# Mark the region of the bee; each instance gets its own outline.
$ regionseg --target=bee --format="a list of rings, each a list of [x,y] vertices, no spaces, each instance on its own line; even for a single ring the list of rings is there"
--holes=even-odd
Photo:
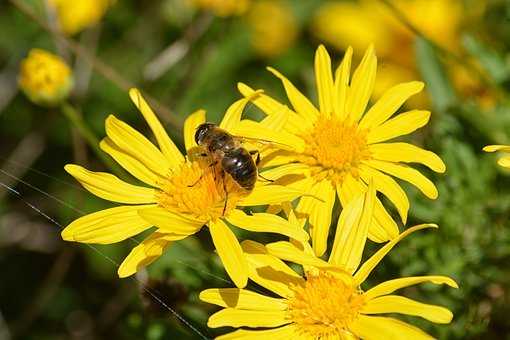
[[[258,170],[257,166],[260,161],[260,155],[258,151],[249,151],[241,145],[241,138],[232,135],[225,130],[212,123],[204,123],[198,126],[195,135],[195,141],[199,146],[204,148],[205,156],[210,156],[213,162],[211,166],[219,164],[221,170],[220,174],[223,178],[226,172],[242,188],[249,192],[253,190],[258,177]],[[252,159],[254,155],[257,155],[256,160]]]

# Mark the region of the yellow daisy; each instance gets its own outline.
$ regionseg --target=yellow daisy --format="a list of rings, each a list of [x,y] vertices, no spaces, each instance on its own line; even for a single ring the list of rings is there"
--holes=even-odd
[[[482,148],[486,152],[492,152],[501,151],[506,153],[510,153],[510,146],[506,145],[489,145]],[[498,160],[498,164],[503,167],[508,168],[510,168],[510,155],[505,155]]]
[[[410,228],[386,244],[361,265],[361,257],[370,221],[370,215],[375,203],[375,190],[368,194],[359,196],[343,210],[343,218],[352,221],[352,227],[340,233],[342,240],[336,242],[328,262],[316,257],[309,245],[281,241],[264,246],[251,240],[242,243],[250,268],[250,279],[278,296],[272,297],[248,290],[232,288],[220,289],[207,289],[200,294],[200,299],[225,308],[209,317],[208,327],[245,327],[253,329],[241,329],[216,338],[221,340],[232,339],[318,339],[387,339],[404,340],[433,339],[418,328],[394,318],[378,314],[395,313],[421,317],[435,323],[445,324],[451,322],[453,315],[447,308],[423,303],[392,293],[399,289],[420,283],[429,282],[458,288],[456,281],[444,276],[421,276],[392,279],[367,290],[361,288],[372,271],[389,251],[401,240],[414,231],[437,226],[433,225],[420,225]],[[302,266],[305,273],[303,277],[281,260],[293,262]]]
[[[227,223],[249,231],[264,232],[273,232],[304,241],[308,239],[307,233],[279,216],[263,213],[245,214],[241,207],[271,204],[294,199],[301,194],[296,190],[277,185],[259,183],[251,193],[245,193],[228,175],[226,179],[226,193],[220,176],[215,176],[217,170],[202,158],[184,157],[169,137],[153,112],[137,90],[131,89],[130,97],[144,117],[153,133],[159,148],[152,144],[147,138],[124,122],[111,115],[107,119],[105,124],[107,137],[101,141],[100,147],[131,174],[147,186],[133,185],[125,182],[111,174],[87,170],[77,165],[68,165],[64,168],[89,191],[97,196],[123,205],[89,214],[77,219],[63,230],[62,235],[64,240],[88,243],[109,244],[127,239],[152,227],[158,227],[142,243],[134,248],[118,269],[119,277],[131,276],[140,268],[149,264],[158,258],[173,241],[180,240],[196,233],[204,226],[208,227],[214,244],[227,272],[238,287],[246,286],[248,270],[239,242]],[[194,136],[197,126],[206,121],[205,111],[199,109],[185,121],[184,134],[186,151],[196,147]],[[236,101],[227,111],[219,127],[229,130],[238,121],[249,98]]]
[[[376,77],[377,61],[373,47],[368,48],[359,66],[349,78],[352,50],[348,49],[333,77],[330,57],[324,47],[320,45],[315,56],[315,74],[318,93],[319,108],[315,107],[291,82],[276,70],[268,68],[282,82],[293,110],[264,94],[252,98],[252,102],[268,115],[260,124],[247,120],[241,121],[235,128],[236,133],[247,136],[251,135],[276,142],[264,155],[263,167],[275,167],[263,173],[264,177],[279,179],[281,183],[300,189],[322,199],[318,200],[311,197],[302,197],[296,209],[301,216],[309,216],[310,230],[315,254],[319,256],[325,252],[334,202],[337,195],[343,207],[364,189],[369,180],[373,178],[376,189],[387,197],[396,207],[404,224],[407,218],[409,202],[406,194],[392,176],[411,183],[433,200],[439,195],[435,185],[420,172],[403,163],[420,163],[437,172],[445,172],[445,166],[441,159],[435,154],[408,143],[387,141],[400,136],[406,135],[427,124],[431,112],[423,110],[411,110],[392,117],[407,99],[422,90],[423,83],[416,81],[400,84],[391,88],[376,102],[367,108]],[[399,232],[396,224],[377,198],[374,214],[375,220],[369,231],[369,236],[372,240],[380,242],[395,238]],[[241,83],[238,88],[244,96],[252,96],[256,91]]]

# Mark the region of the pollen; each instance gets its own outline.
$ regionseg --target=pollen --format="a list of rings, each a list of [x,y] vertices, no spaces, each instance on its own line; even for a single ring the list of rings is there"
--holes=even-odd
[[[292,288],[294,295],[289,299],[288,306],[289,317],[298,328],[300,333],[305,336],[314,339],[321,339],[336,338],[340,335],[349,333],[348,327],[357,317],[364,303],[364,298],[359,288],[344,279],[334,277],[322,271],[312,275],[308,274],[307,279],[304,285],[294,286]]]
[[[306,148],[299,158],[301,162],[310,165],[314,170],[314,175],[320,179],[328,177],[334,182],[341,183],[346,175],[350,174],[355,178],[359,177],[358,169],[361,162],[370,158],[370,154],[367,144],[367,131],[359,128],[356,122],[353,122],[348,119],[342,120],[335,118],[320,117],[312,129],[308,131],[301,136],[305,142]]]
[[[227,174],[221,175],[221,169],[217,166],[211,166],[208,162],[194,161],[182,164],[180,168],[175,170],[164,182],[160,184],[160,191],[158,194],[158,199],[159,205],[172,211],[176,211],[188,215],[196,219],[206,221],[214,220],[228,214],[234,208],[241,197],[246,194],[240,186]]]

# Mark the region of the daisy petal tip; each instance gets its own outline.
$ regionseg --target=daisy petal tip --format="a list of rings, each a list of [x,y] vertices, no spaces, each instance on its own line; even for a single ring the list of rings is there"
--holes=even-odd
[[[75,241],[74,234],[72,231],[67,228],[66,228],[61,232],[61,236],[64,241]]]
[[[125,268],[122,266],[120,267],[119,267],[117,271],[118,277],[122,279],[122,278],[126,278],[130,276],[131,276],[136,273],[136,272],[127,268]]]
[[[81,167],[75,164],[67,164],[64,166],[64,170],[68,173],[72,175]]]

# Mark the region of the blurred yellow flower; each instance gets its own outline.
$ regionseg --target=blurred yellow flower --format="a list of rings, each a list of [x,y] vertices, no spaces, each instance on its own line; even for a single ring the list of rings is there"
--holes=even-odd
[[[50,2],[56,9],[60,27],[65,34],[72,35],[76,34],[87,28],[95,25],[100,21],[110,6],[115,1],[111,0],[50,0]]]
[[[218,337],[217,340],[236,339],[301,339],[305,340],[328,339],[433,339],[420,329],[392,317],[377,316],[383,314],[395,313],[421,317],[435,323],[446,324],[451,322],[453,315],[449,310],[441,306],[426,304],[394,294],[396,290],[421,283],[445,284],[451,287],[459,288],[455,281],[446,276],[422,276],[398,278],[381,283],[365,291],[361,288],[370,274],[389,251],[402,239],[415,231],[436,226],[432,225],[420,225],[410,228],[382,247],[361,265],[361,260],[375,199],[375,192],[373,188],[365,194],[359,196],[345,208],[340,218],[346,222],[343,229],[338,229],[331,255],[327,261],[315,256],[309,245],[282,241],[264,245],[251,241],[244,241],[242,245],[250,268],[250,279],[279,297],[272,297],[248,290],[231,288],[209,289],[201,292],[199,299],[225,308],[209,317],[208,327],[248,327],[252,330],[243,329]],[[304,278],[281,260],[301,265],[305,274]],[[252,329],[261,327],[266,329]]]
[[[267,118],[259,123],[247,120],[241,121],[235,129],[237,135],[266,139],[275,143],[263,153],[262,167],[271,169],[263,171],[263,176],[320,198],[302,197],[296,209],[301,218],[308,218],[315,254],[321,256],[326,249],[333,208],[337,195],[343,208],[358,194],[363,191],[370,180],[374,180],[375,188],[389,199],[395,206],[405,224],[409,207],[409,201],[407,195],[393,177],[397,177],[414,185],[429,198],[434,199],[439,195],[435,185],[421,173],[404,163],[420,163],[439,173],[445,172],[445,163],[435,154],[408,143],[387,141],[411,133],[427,124],[431,112],[423,110],[412,110],[393,116],[408,98],[423,90],[423,83],[415,81],[396,85],[386,91],[382,97],[369,108],[368,104],[376,79],[377,60],[373,47],[369,47],[358,67],[350,78],[352,49],[348,48],[343,60],[333,76],[330,57],[325,48],[320,45],[315,56],[315,74],[319,104],[317,108],[286,78],[276,70],[268,68],[282,82],[293,110],[264,94],[254,97],[254,90],[243,84],[238,85],[242,94],[252,98],[252,102],[266,114]],[[375,217],[368,234],[373,241],[382,242],[397,237],[399,232],[397,225],[378,199],[376,198]]]
[[[251,28],[252,40],[252,44],[255,50],[261,55],[268,57],[272,57],[280,55],[291,47],[297,38],[298,29],[296,19],[293,13],[292,9],[287,1],[275,0],[261,0],[253,3],[247,16],[247,22]]]
[[[194,7],[206,10],[213,12],[216,16],[223,17],[236,16],[244,14],[247,10],[250,5],[251,0],[189,0]]]
[[[374,42],[386,68],[385,75],[377,81],[374,90],[374,97],[379,98],[383,93],[383,86],[377,82],[393,80],[392,85],[405,81],[418,78],[418,73],[414,51],[415,36],[403,23],[396,18],[394,13],[380,1],[374,0],[362,0],[358,1],[326,2],[316,13],[312,26],[312,31],[318,38],[340,50],[345,50],[348,46],[352,46],[356,49],[364,49]],[[419,31],[442,47],[458,54],[462,52],[460,48],[460,29],[466,16],[461,2],[454,0],[396,0],[391,2]],[[472,96],[480,94],[482,85],[475,81],[473,75],[467,77],[462,75],[465,71],[462,66],[453,64],[447,68],[456,87],[466,96]],[[427,98],[423,95],[415,97],[420,101],[412,104],[422,104],[427,102]],[[476,8],[476,13],[480,14],[480,10]]]
[[[68,165],[64,168],[93,194],[104,199],[124,204],[120,206],[92,213],[77,219],[63,230],[62,236],[64,240],[88,243],[108,244],[122,241],[156,226],[156,230],[131,251],[118,270],[119,277],[131,276],[140,268],[149,264],[158,258],[172,242],[183,239],[198,232],[204,225],[208,226],[213,242],[227,272],[238,287],[246,286],[248,271],[246,261],[236,237],[227,223],[250,231],[261,232],[273,232],[304,241],[308,239],[308,233],[278,216],[262,213],[245,214],[239,207],[271,204],[294,199],[301,195],[298,191],[274,184],[257,185],[251,193],[244,192],[228,175],[224,184],[221,176],[216,176],[216,168],[202,158],[192,156],[197,146],[194,139],[196,128],[205,121],[205,111],[199,110],[186,120],[184,128],[184,139],[188,157],[183,156],[164,130],[161,124],[137,89],[132,89],[129,95],[146,120],[158,143],[159,149],[140,133],[124,122],[111,115],[106,121],[105,127],[107,136],[100,144],[101,149],[109,155],[135,177],[149,186],[132,185],[121,180],[112,174],[89,171],[77,165]],[[220,127],[229,130],[237,121],[250,97],[236,102],[227,111]]]
[[[489,145],[482,148],[486,152],[492,152],[501,151],[506,153],[510,153],[510,146],[506,145]],[[510,155],[505,155],[498,160],[498,164],[503,167],[508,168],[510,168]]]
[[[19,86],[31,101],[37,104],[45,106],[50,106],[57,105],[67,97],[73,86],[73,79],[71,70],[62,58],[49,52],[39,49],[32,49],[29,53],[28,57],[21,62],[18,80]]]

